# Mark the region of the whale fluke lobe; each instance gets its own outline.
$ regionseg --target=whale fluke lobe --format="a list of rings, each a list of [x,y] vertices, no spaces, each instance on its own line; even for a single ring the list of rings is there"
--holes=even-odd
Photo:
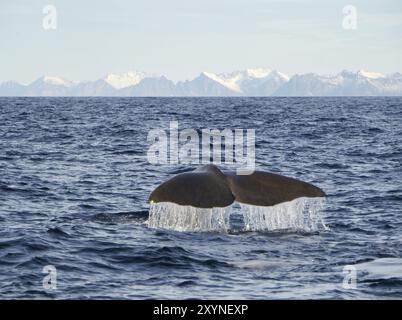
[[[237,175],[234,173],[224,173],[217,167],[213,165],[206,165],[191,172],[187,172],[179,174],[158,186],[150,195],[149,200],[152,203],[169,202],[184,206],[191,206],[199,208],[205,208],[226,207],[230,205],[235,201],[246,204],[261,206],[273,206],[280,203],[291,201],[298,198],[305,197],[311,198],[318,197],[325,197],[325,193],[319,188],[313,185],[299,180],[265,172],[257,171],[250,175]]]
[[[149,201],[154,203],[163,202],[172,202],[181,205],[188,205],[201,208],[226,207],[233,203],[235,199],[230,189],[225,176],[216,166],[211,165],[207,165],[190,172],[180,173],[169,180],[163,183],[154,190],[149,197]]]
[[[311,198],[318,197],[325,197],[325,193],[319,188],[311,184],[295,179],[271,173],[257,171],[250,175],[242,175],[228,174],[227,177],[229,183],[230,189],[238,202],[248,204],[260,206],[271,206],[303,197],[307,197]]]

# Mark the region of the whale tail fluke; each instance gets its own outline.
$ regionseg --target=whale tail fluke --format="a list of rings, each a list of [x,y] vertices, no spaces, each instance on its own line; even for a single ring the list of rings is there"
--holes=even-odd
[[[289,201],[302,197],[325,197],[325,193],[319,188],[311,184],[295,179],[275,174],[257,171],[249,175],[237,175],[233,173],[224,173],[217,167],[213,165],[206,165],[196,170],[177,175],[158,186],[150,195],[149,200],[152,203],[165,202],[170,202],[181,205],[187,205],[200,208],[226,207],[230,205],[235,201],[258,206],[273,206],[277,204]]]

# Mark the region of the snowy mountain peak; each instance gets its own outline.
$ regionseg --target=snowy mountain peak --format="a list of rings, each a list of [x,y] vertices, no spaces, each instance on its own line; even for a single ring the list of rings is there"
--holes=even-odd
[[[364,70],[360,70],[356,72],[351,71],[347,70],[343,70],[339,75],[346,78],[351,77],[358,77],[372,79],[376,79],[385,78],[385,75],[375,72],[371,72]]]
[[[390,76],[390,78],[395,79],[401,80],[402,78],[402,74],[398,72],[394,73]]]
[[[266,77],[272,73],[272,70],[267,68],[249,68],[251,69],[246,69],[245,73],[246,73],[248,77],[255,78],[262,78]]]
[[[108,74],[104,79],[105,83],[106,82],[114,88],[116,89],[120,89],[136,85],[143,79],[148,76],[145,72],[131,71],[123,74]]]
[[[217,74],[210,72],[202,72],[201,76],[202,75],[205,76],[216,82],[217,82],[227,88],[236,92],[241,92],[241,91],[237,82],[239,81],[239,75],[229,74],[221,73],[223,74]]]
[[[39,80],[44,83],[53,85],[69,87],[75,84],[75,82],[59,77],[53,76],[48,76],[46,75],[39,79]]]
[[[360,70],[356,73],[359,75],[367,78],[374,79],[383,78],[386,76],[382,74],[381,73],[365,71],[366,70]]]
[[[252,68],[241,71],[236,71],[228,73],[223,73],[217,74],[210,72],[203,72],[202,75],[203,75],[233,91],[240,93],[244,91],[242,88],[244,83],[248,81],[268,79],[272,77],[273,78],[279,79],[280,82],[285,82],[289,80],[289,77],[282,73],[266,68]]]

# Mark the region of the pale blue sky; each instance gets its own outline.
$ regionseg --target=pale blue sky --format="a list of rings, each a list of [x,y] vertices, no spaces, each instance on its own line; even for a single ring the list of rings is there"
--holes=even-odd
[[[0,81],[13,80],[28,83],[44,74],[61,76],[74,80],[93,80],[113,71],[117,73],[136,70],[165,75],[174,80],[189,79],[204,71],[220,72],[244,69],[248,67],[268,67],[290,74],[310,72],[331,73],[347,69],[354,70],[363,69],[385,73],[402,72],[402,0],[323,1],[301,0],[137,0],[91,1],[65,0],[0,0]],[[57,30],[45,31],[42,26],[43,7],[48,4],[56,5],[58,17]],[[343,16],[342,8],[350,3],[357,8],[357,30],[343,30],[342,25]]]

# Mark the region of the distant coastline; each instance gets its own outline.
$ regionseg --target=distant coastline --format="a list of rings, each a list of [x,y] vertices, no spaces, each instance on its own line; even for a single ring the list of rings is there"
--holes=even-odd
[[[200,96],[204,97],[247,96],[372,96],[402,96],[402,74],[398,72],[388,75],[362,70],[355,72],[345,70],[337,74],[331,75],[321,75],[313,73],[299,74],[290,77],[278,71],[264,68],[257,68],[218,74],[209,72],[203,72],[197,77],[191,80],[175,82],[164,76],[149,75],[143,72],[128,72],[124,74],[110,74],[98,80],[81,82],[68,80],[60,77],[50,76],[43,76],[28,85],[24,85],[14,81],[10,81],[0,84],[0,96],[121,96],[144,97],[148,96],[173,97],[185,97]]]

